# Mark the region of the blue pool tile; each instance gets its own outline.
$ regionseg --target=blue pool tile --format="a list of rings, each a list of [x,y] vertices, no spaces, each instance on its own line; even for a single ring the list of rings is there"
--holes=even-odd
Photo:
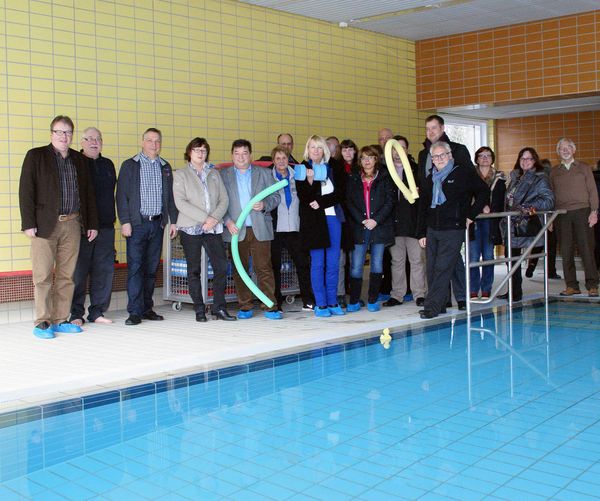
[[[493,493],[496,496],[509,500],[525,499],[528,501],[539,501],[548,500],[547,496],[535,494],[528,491],[524,491],[516,489],[512,487],[506,486],[502,486]]]
[[[83,408],[87,410],[100,406],[104,406],[113,403],[119,403],[121,395],[119,391],[113,390],[114,391],[109,391],[86,396],[82,397],[83,403]]]
[[[434,499],[430,497],[433,493],[434,494],[450,498],[451,499],[468,500],[472,500],[483,499],[485,495],[479,492],[474,491],[461,486],[448,483],[444,483],[438,487],[433,490],[432,493],[425,495],[423,499]]]
[[[362,484],[351,481],[341,478],[337,476],[332,476],[320,482],[321,486],[340,492],[348,496],[354,497],[359,495],[369,489]]]
[[[567,486],[571,480],[563,476],[549,473],[542,472],[538,470],[534,469],[529,469],[522,472],[519,476],[520,479],[528,480],[529,481],[559,488],[563,488]]]
[[[293,490],[264,480],[251,485],[247,490],[256,494],[261,495],[265,498],[279,500],[286,499],[298,493]]]
[[[0,498],[4,501],[22,501],[22,496],[18,493],[7,487],[2,487],[4,486],[0,485]]]
[[[82,408],[82,399],[80,398],[71,399],[48,404],[42,406],[42,417],[45,419],[70,413],[79,412]]]
[[[219,372],[215,370],[211,370],[205,372],[193,374],[188,377],[188,385],[191,386],[208,383],[212,381],[217,381],[219,377]]]
[[[59,486],[54,487],[53,491],[61,495],[65,499],[76,501],[79,501],[83,499],[88,499],[96,493],[89,489],[74,482],[70,482],[67,484],[63,484]]]
[[[587,494],[569,489],[566,489],[561,491],[553,497],[558,501],[575,501],[573,500],[582,501],[598,501],[598,495],[597,493],[589,495]]]
[[[561,490],[561,487],[547,484],[540,480],[529,480],[520,476],[517,478],[511,479],[506,485],[506,486],[533,494],[541,495],[550,498],[559,491]]]
[[[123,401],[133,399],[135,399],[146,396],[151,396],[155,394],[155,389],[156,387],[154,383],[148,383],[144,384],[138,385],[120,390],[121,394],[121,398]]]
[[[600,496],[600,490],[597,483],[591,483],[580,480],[575,480],[569,484],[567,488],[572,491],[578,492],[586,495],[593,496]]]

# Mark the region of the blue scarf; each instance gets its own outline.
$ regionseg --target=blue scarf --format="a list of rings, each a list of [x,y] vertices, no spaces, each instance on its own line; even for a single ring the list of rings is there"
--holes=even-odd
[[[283,188],[284,190],[286,204],[288,209],[289,209],[292,203],[292,196],[290,186],[289,172],[287,177],[283,177],[276,169],[275,174],[278,180],[288,179],[288,184]]]
[[[453,159],[450,159],[447,164],[443,169],[439,170],[436,168],[432,168],[432,172],[433,190],[432,197],[431,208],[435,208],[436,206],[441,205],[446,202],[446,198],[443,192],[442,188],[442,184],[454,168],[454,164]]]

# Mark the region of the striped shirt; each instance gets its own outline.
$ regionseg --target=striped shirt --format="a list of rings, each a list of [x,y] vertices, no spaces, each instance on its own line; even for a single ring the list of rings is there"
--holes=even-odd
[[[139,156],[140,162],[140,196],[141,206],[140,211],[143,216],[156,216],[162,214],[162,167],[160,157],[151,160],[141,152]]]
[[[59,177],[59,182],[61,199],[60,212],[61,215],[67,215],[80,211],[80,203],[76,170],[69,154],[65,159],[60,152],[55,152]]]

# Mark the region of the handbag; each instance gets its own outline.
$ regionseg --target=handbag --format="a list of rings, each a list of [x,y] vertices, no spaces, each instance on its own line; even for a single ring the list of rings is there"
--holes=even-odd
[[[534,213],[533,215],[523,214],[515,218],[514,223],[514,233],[516,237],[533,237],[537,235],[542,228],[542,224],[538,216]],[[522,198],[524,201],[531,188],[532,184],[530,184]]]
[[[514,233],[516,237],[533,237],[537,235],[542,228],[542,223],[537,215],[527,216],[519,216],[515,218],[514,225]]]

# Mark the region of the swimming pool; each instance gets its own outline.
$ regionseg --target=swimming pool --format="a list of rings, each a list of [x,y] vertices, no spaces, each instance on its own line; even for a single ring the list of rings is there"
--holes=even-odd
[[[168,500],[229,499],[396,499],[439,498],[468,499],[596,499],[600,490],[600,345],[598,304],[572,302],[530,306],[512,311],[512,324],[506,311],[472,316],[470,337],[464,320],[395,332],[389,351],[382,348],[377,337],[291,355],[67,401],[0,416],[0,499],[62,499]]]

